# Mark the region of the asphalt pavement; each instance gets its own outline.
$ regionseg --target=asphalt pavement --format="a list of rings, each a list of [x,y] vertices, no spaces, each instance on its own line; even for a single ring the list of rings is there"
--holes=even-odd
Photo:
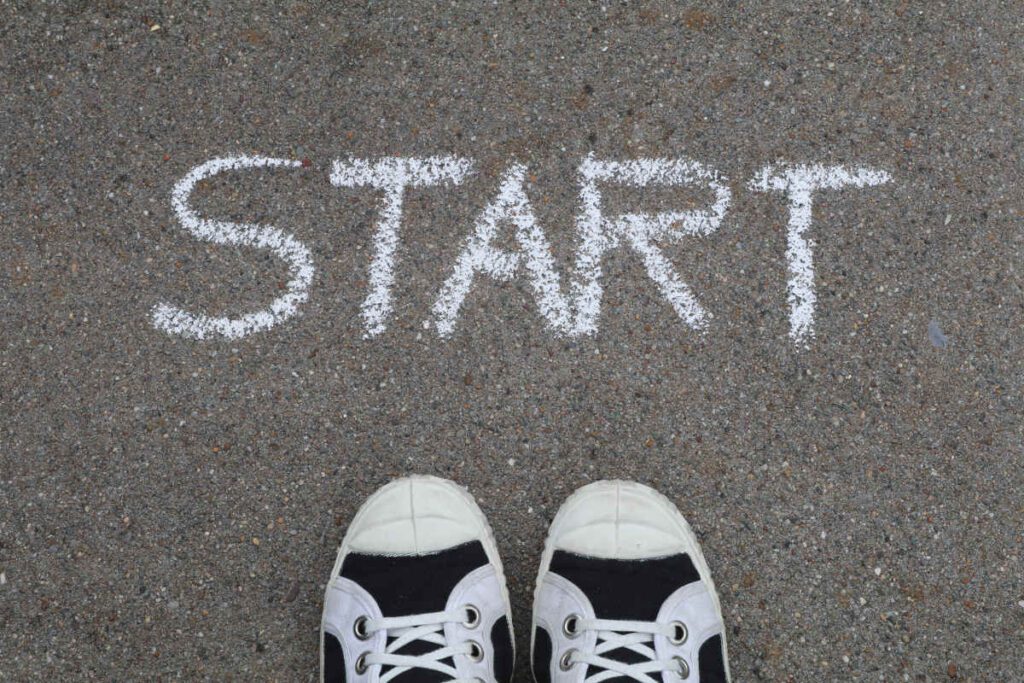
[[[7,680],[315,680],[322,590],[349,518],[373,489],[406,472],[452,477],[475,494],[497,533],[514,603],[518,680],[527,681],[531,590],[546,528],[563,498],[596,478],[639,479],[674,499],[699,535],[722,598],[734,681],[1024,681],[1024,182],[1024,17],[1019,2],[376,2],[0,2],[0,678]],[[879,182],[813,190],[809,208],[794,191],[758,181],[816,168],[869,173]],[[668,232],[623,230],[601,243],[585,227],[605,228],[676,211]],[[627,169],[592,175],[633,159],[658,176],[671,162],[687,181],[647,183]],[[484,254],[470,238],[491,209],[500,215]],[[600,193],[601,220],[587,221],[587,187]],[[534,219],[529,246],[515,230],[527,207]],[[581,255],[599,243],[599,279]],[[600,301],[577,295],[597,282]]]

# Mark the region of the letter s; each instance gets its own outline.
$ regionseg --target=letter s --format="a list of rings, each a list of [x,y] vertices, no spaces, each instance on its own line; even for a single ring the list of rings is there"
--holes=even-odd
[[[172,193],[172,206],[183,227],[196,238],[224,245],[233,245],[268,249],[276,256],[289,264],[291,278],[283,295],[273,300],[267,308],[235,318],[217,317],[191,313],[165,302],[158,303],[152,310],[151,321],[155,327],[169,333],[200,340],[217,336],[228,339],[237,339],[268,329],[293,316],[308,296],[308,289],[314,273],[310,250],[290,234],[269,226],[209,220],[201,217],[189,207],[188,200],[197,182],[226,171],[264,167],[301,167],[302,162],[268,157],[238,156],[213,159],[194,168],[176,184]]]

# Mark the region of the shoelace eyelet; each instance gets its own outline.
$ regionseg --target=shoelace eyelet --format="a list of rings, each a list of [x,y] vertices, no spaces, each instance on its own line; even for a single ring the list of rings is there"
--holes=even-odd
[[[474,629],[479,625],[481,618],[480,610],[471,604],[467,604],[465,608],[467,618],[462,625],[469,629]]]
[[[360,616],[355,621],[353,625],[353,631],[355,636],[360,640],[365,640],[369,639],[371,634],[368,632],[367,627],[368,618],[365,616]]]
[[[578,636],[580,632],[578,628],[580,617],[578,614],[569,614],[563,622],[563,633],[570,638],[574,638]]]
[[[678,667],[678,674],[681,678],[685,679],[689,677],[690,673],[690,668],[686,660],[678,656],[672,658],[676,660]]]
[[[562,656],[559,661],[559,668],[563,671],[569,671],[575,664],[572,660],[572,655],[577,651],[574,649],[568,649]]]
[[[482,660],[484,656],[484,651],[482,647],[478,642],[474,641],[468,641],[471,649],[467,656],[474,662],[478,662]]]
[[[366,662],[366,658],[371,652],[364,652],[357,658],[354,665],[354,669],[356,673],[362,675],[367,671],[368,667]]]
[[[688,638],[688,629],[684,623],[680,621],[673,621],[670,625],[673,629],[673,634],[670,638],[670,642],[674,645],[680,645],[686,642]]]

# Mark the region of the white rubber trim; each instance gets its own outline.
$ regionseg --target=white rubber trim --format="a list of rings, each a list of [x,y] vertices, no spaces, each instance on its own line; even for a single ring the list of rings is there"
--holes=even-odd
[[[511,605],[502,564],[492,529],[485,515],[467,489],[450,480],[430,475],[410,475],[392,481],[377,490],[364,502],[348,527],[350,529],[356,526],[361,517],[376,498],[392,488],[414,481],[422,481],[450,488],[460,496],[476,514],[484,533],[479,539],[483,546],[489,563],[495,567],[506,609],[506,617],[512,642],[513,670],[515,663],[515,645],[514,626],[511,613]],[[330,590],[332,582],[338,577],[343,561],[350,551],[347,531],[338,552],[325,592]],[[322,618],[319,634],[320,663],[318,680],[323,683],[324,655],[323,649],[324,637]]]
[[[620,480],[601,480],[579,488],[564,501],[550,526],[541,560],[534,591],[533,614],[537,615],[537,603],[543,579],[549,570],[555,548],[553,542],[565,513],[581,498],[597,489],[612,489],[617,488],[646,496],[664,507],[678,523],[679,532],[692,548],[693,560],[701,580],[706,584],[711,594],[716,611],[723,624],[722,639],[722,648],[727,681],[731,681],[727,643],[727,636],[719,598],[707,563],[698,540],[687,521],[678,508],[668,497],[653,488],[637,482]],[[531,619],[531,635],[530,658],[532,672],[536,628],[535,617]]]

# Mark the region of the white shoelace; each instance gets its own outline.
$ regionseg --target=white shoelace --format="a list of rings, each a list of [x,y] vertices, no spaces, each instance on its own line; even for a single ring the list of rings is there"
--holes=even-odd
[[[450,646],[443,632],[445,623],[461,623],[466,621],[467,611],[460,610],[375,619],[368,619],[365,624],[367,633],[384,631],[387,639],[395,638],[387,644],[384,653],[370,652],[360,656],[366,666],[380,665],[393,667],[379,678],[379,683],[387,683],[394,678],[414,668],[431,670],[452,677],[447,683],[480,683],[478,678],[458,678],[457,668],[442,661],[457,655],[468,655],[476,652],[479,646],[468,641]],[[397,654],[399,650],[417,640],[437,645],[437,649],[418,655]]]
[[[585,679],[585,683],[599,683],[608,679],[625,676],[641,683],[662,683],[661,678],[648,675],[668,671],[679,674],[684,666],[688,672],[688,664],[680,658],[659,659],[653,645],[655,634],[672,638],[675,633],[675,626],[653,622],[578,618],[576,627],[581,634],[587,631],[596,631],[597,640],[592,653],[575,649],[568,651],[568,665],[583,663],[602,670]],[[602,656],[616,649],[626,649],[644,657],[645,661],[629,663]]]

